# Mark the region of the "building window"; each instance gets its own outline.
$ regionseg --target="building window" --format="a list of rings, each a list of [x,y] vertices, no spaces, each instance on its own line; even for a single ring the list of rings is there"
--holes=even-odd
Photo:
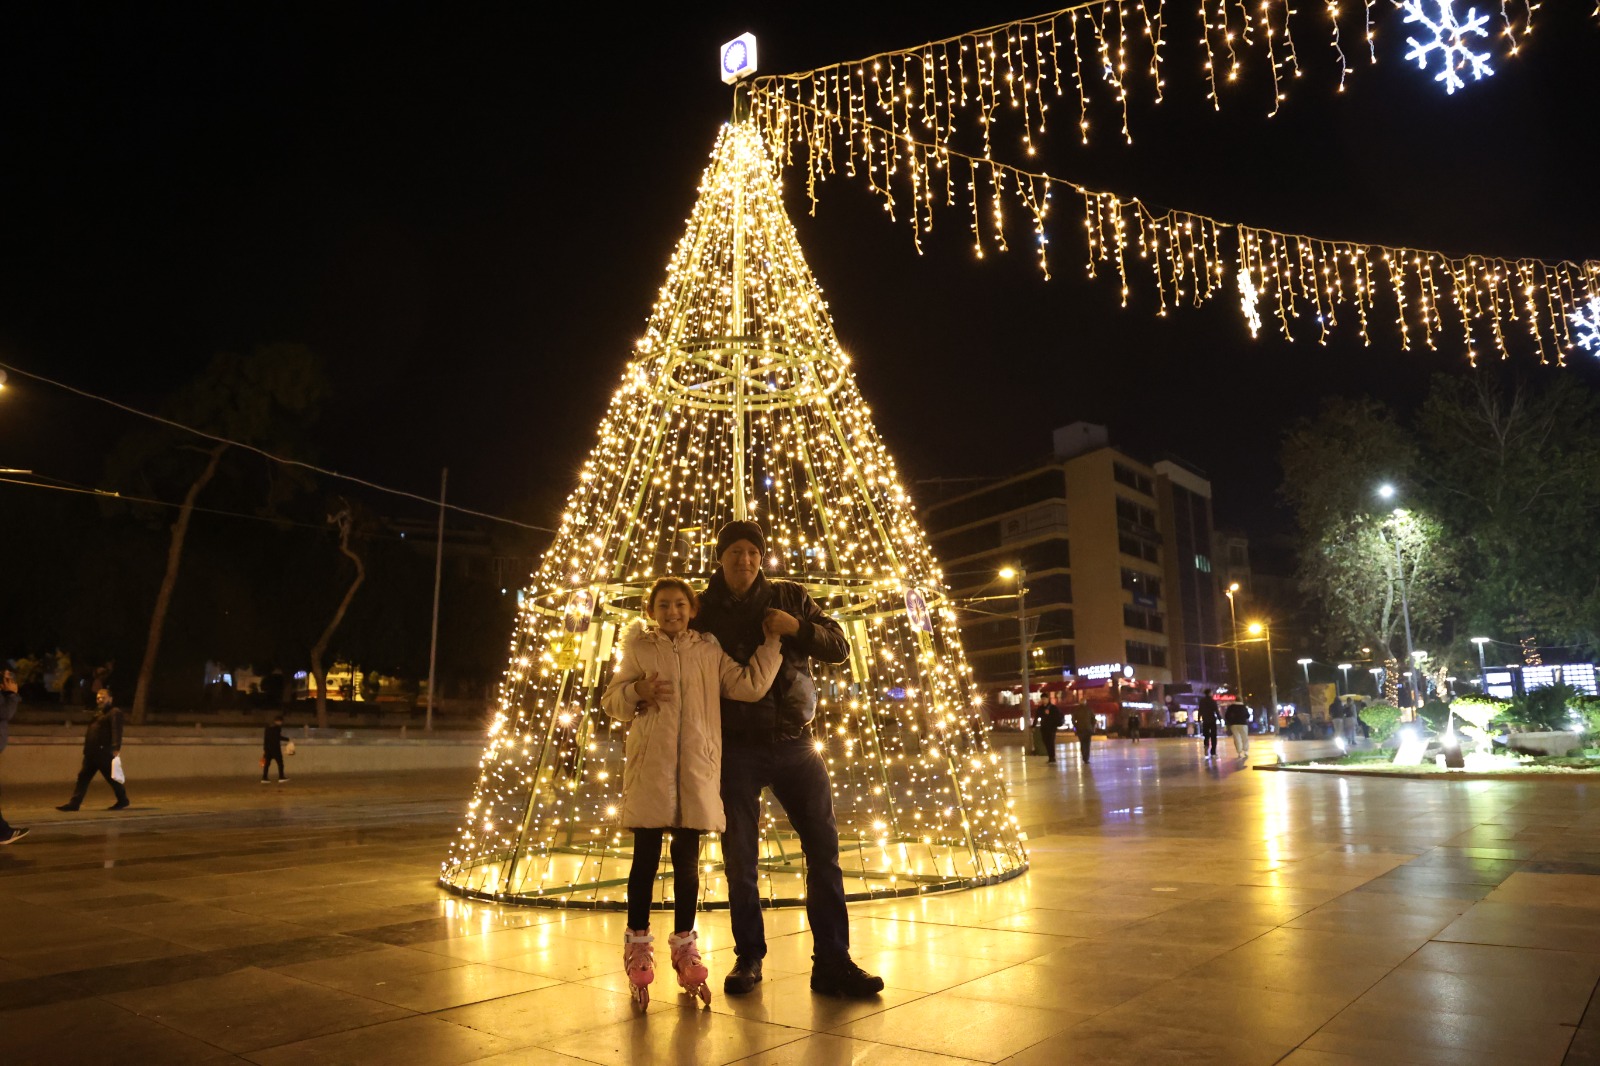
[[[1164,615],[1158,611],[1148,610],[1125,604],[1123,608],[1124,624],[1129,627],[1157,633],[1164,633]]]
[[[1212,565],[1210,560],[1205,554],[1197,553],[1194,558],[1196,570],[1203,573],[1212,573]]]
[[[1138,641],[1126,641],[1126,661],[1133,664],[1161,667],[1166,667],[1166,649],[1161,646]]]
[[[1124,554],[1150,562],[1155,563],[1160,563],[1159,545],[1127,533],[1120,533],[1119,538],[1119,550]]]
[[[1149,508],[1118,495],[1116,499],[1116,512],[1120,522],[1136,527],[1154,532],[1158,529],[1155,513]]]
[[[1139,571],[1126,568],[1121,569],[1121,584],[1124,589],[1138,596],[1145,596],[1155,598],[1159,598],[1161,594],[1161,581],[1159,577]]]
[[[1121,463],[1113,463],[1113,476],[1116,481],[1148,496],[1154,496],[1152,479]]]

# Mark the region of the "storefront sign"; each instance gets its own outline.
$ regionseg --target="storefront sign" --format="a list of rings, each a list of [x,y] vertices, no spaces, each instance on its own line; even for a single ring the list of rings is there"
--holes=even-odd
[[[1077,668],[1077,674],[1080,678],[1091,679],[1105,679],[1118,676],[1129,678],[1133,677],[1133,666],[1120,663],[1109,663],[1105,664],[1096,664]]]

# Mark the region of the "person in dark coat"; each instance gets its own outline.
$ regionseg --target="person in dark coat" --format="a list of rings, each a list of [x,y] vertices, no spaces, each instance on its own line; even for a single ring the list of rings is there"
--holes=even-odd
[[[112,777],[112,762],[119,755],[123,737],[123,711],[114,705],[112,692],[107,686],[96,692],[97,711],[86,730],[83,748],[83,760],[71,799],[56,809],[77,812],[96,773],[102,774],[112,788],[116,801],[108,810],[120,810],[129,806],[129,798],[123,785]]]
[[[1218,727],[1221,714],[1219,707],[1214,697],[1214,690],[1208,688],[1197,705],[1206,760],[1215,759],[1218,736]]]
[[[1095,716],[1089,705],[1085,703],[1076,705],[1073,710],[1073,724],[1080,746],[1081,760],[1085,765],[1089,764],[1092,741],[1095,729]]]
[[[757,702],[721,699],[723,742],[721,789],[727,824],[722,840],[736,959],[723,987],[728,995],[748,994],[762,978],[762,961],[767,951],[758,877],[761,792],[770,787],[799,837],[806,868],[805,908],[813,942],[812,991],[850,997],[873,997],[883,990],[883,979],[866,973],[851,960],[848,921],[830,779],[824,758],[808,734],[816,697],[808,662],[845,663],[851,650],[839,622],[827,616],[798,583],[767,579],[762,572],[766,538],[758,523],[738,519],[721,527],[716,546],[719,565],[702,595],[700,609],[690,626],[715,636],[728,656],[744,666],[767,637],[762,624],[770,611],[776,615],[772,630],[780,635],[782,663],[770,690]]]
[[[1241,701],[1235,701],[1229,705],[1224,714],[1224,721],[1228,728],[1237,755],[1240,760],[1247,759],[1249,750],[1249,738],[1250,708]]]
[[[278,782],[282,783],[287,780],[284,767],[283,736],[283,715],[276,715],[271,724],[264,729],[261,783],[268,783],[269,764],[275,760],[278,770]]]
[[[1047,702],[1041,707],[1039,723],[1040,732],[1048,763],[1056,763],[1056,753],[1057,733],[1064,721],[1063,709],[1059,703],[1055,702],[1054,694],[1045,696]]]
[[[0,754],[3,754],[8,744],[9,734],[9,724],[19,704],[19,686],[16,675],[9,666],[0,669]],[[4,817],[2,808],[0,811],[0,845],[8,845],[18,841],[28,834],[29,829],[11,826]]]

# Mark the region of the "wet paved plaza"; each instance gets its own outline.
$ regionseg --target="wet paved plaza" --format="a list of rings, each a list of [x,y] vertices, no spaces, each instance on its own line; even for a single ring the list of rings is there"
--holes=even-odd
[[[520,1063],[1007,1064],[1104,1063],[1485,1064],[1600,1063],[1600,790],[1567,779],[1513,782],[1381,780],[1206,766],[1192,741],[1099,742],[1090,768],[1003,751],[1017,810],[1029,835],[1031,872],[999,886],[946,895],[851,905],[855,958],[889,985],[879,1000],[853,1003],[815,997],[808,991],[809,941],[801,912],[769,911],[766,980],[749,997],[723,997],[720,980],[733,961],[725,911],[700,916],[716,994],[708,1012],[675,995],[659,917],[656,995],[642,1017],[627,996],[620,970],[621,913],[487,907],[448,897],[433,882],[471,785],[471,771],[307,778],[261,787],[253,781],[130,784],[134,808],[113,814],[99,782],[81,814],[55,813],[66,789],[6,788],[6,816],[34,833],[0,853],[0,1062],[11,1063]]]

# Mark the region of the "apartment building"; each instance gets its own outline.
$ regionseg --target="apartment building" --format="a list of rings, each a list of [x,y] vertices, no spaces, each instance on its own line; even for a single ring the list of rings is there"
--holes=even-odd
[[[1220,590],[1212,560],[1214,538],[1209,483],[1201,472],[1173,458],[1151,465],[1111,445],[1105,427],[1081,422],[1055,430],[1051,458],[1014,475],[942,496],[923,508],[923,519],[955,600],[961,607],[963,642],[980,688],[992,702],[1016,701],[1020,686],[1023,623],[1019,625],[1016,580],[999,577],[1004,567],[1019,570],[1025,581],[1024,615],[1032,690],[1104,688],[1097,701],[1118,704],[1104,723],[1114,729],[1126,711],[1138,711],[1146,724],[1164,723],[1166,697],[1225,683],[1225,623],[1218,627]]]

